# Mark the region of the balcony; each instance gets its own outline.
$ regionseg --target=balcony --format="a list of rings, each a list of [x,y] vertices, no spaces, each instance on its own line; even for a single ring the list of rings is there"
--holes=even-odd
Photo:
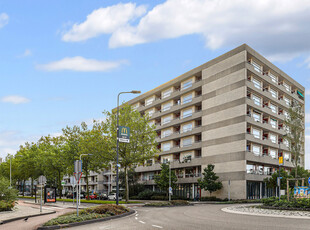
[[[183,137],[188,136],[194,135],[202,132],[202,127],[200,126],[196,126],[196,127],[191,130],[192,131],[182,132],[180,134],[179,130],[178,132],[174,132],[167,136],[160,138],[161,137],[157,138],[156,139],[157,142],[162,142],[172,140],[178,138],[178,139]]]
[[[256,155],[252,152],[246,151],[245,156],[247,162],[255,162],[270,165],[274,165],[278,166],[279,164],[278,158],[273,158],[270,156],[265,155],[261,154],[260,155]],[[284,160],[284,166],[287,167],[294,167],[291,161]]]
[[[281,135],[285,135],[285,133],[286,133],[284,129],[278,128],[273,128],[270,123],[263,122],[259,121],[255,121],[254,118],[253,118],[249,116],[246,117],[246,122],[257,127],[259,127],[264,130],[271,131],[269,132],[274,132]]]

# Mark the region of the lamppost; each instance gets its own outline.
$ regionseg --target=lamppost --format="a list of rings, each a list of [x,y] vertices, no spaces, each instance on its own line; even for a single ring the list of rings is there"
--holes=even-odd
[[[77,199],[80,206],[80,200],[81,186],[79,182],[78,184],[78,194]],[[91,156],[94,154],[81,154],[80,157],[80,161],[82,161],[82,156]],[[86,180],[88,179],[87,177]]]
[[[141,92],[142,91],[133,90],[129,92],[121,92],[118,94],[117,101],[117,150],[116,148],[117,152],[116,167],[116,205],[120,204],[119,203],[119,96],[122,94],[130,93],[135,94],[140,94]]]
[[[10,188],[12,188],[11,184],[12,178],[12,163],[11,165],[13,155],[11,155],[9,156],[10,162]],[[21,157],[24,155],[16,155],[16,157]]]

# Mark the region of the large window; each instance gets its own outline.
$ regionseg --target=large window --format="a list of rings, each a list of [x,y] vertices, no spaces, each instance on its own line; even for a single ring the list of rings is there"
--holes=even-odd
[[[187,124],[183,125],[183,127],[182,131],[183,133],[186,132],[191,131],[193,127],[192,123]]]
[[[172,89],[168,89],[168,90],[163,91],[162,96],[162,98],[165,98],[170,96],[172,92]]]
[[[150,117],[154,114],[155,111],[153,110],[151,110],[147,112]]]
[[[254,174],[255,169],[254,165],[247,165],[246,167],[247,169],[247,173],[250,174]]]
[[[273,105],[275,104],[270,104],[269,106],[271,110],[273,113],[277,113],[277,106]]]
[[[273,128],[277,128],[277,120],[272,118],[270,119],[270,123]]]
[[[187,109],[183,111],[183,118],[189,117],[192,116],[192,109]]]
[[[261,65],[260,65],[257,63],[253,61],[252,60],[252,64],[254,68],[256,71],[261,73],[262,71]]]
[[[272,158],[276,158],[277,157],[276,150],[274,149],[270,149],[270,155]]]
[[[154,97],[146,99],[145,106],[147,106],[153,103],[154,99]]]
[[[182,89],[186,89],[192,86],[192,79],[189,80],[183,83],[182,88]]]
[[[253,95],[252,98],[254,102],[254,104],[261,106],[261,98],[257,96]]]
[[[163,118],[163,122],[161,123],[166,124],[170,122],[171,122],[172,119],[171,116],[168,116]]]
[[[168,143],[163,143],[162,146],[162,150],[165,151],[169,151],[171,147],[171,143],[170,142]]]
[[[163,104],[163,108],[162,111],[166,111],[170,109],[172,106],[172,102],[168,102],[168,103]]]
[[[183,103],[182,101],[183,104],[188,103],[192,101],[192,94],[190,94],[188,95],[183,97]]]
[[[272,97],[277,98],[278,98],[278,94],[276,90],[272,89],[270,89],[270,94],[271,92]]]
[[[259,129],[253,128],[252,131],[253,136],[256,138],[260,139],[261,137],[261,131]]]
[[[269,140],[270,139],[272,143],[276,143],[277,139],[277,136],[273,134],[270,134]]]
[[[290,85],[286,84],[288,83],[283,82],[283,85],[285,89],[289,92],[291,92],[291,88]]]
[[[257,145],[253,145],[252,148],[252,153],[253,151],[254,155],[258,155],[256,156],[261,155],[261,147]]]
[[[253,112],[253,117],[255,121],[260,122],[261,122],[261,114],[256,112]]]
[[[276,83],[278,82],[277,77],[271,73],[269,73],[269,75],[272,81]]]
[[[163,138],[171,135],[172,134],[172,130],[170,129],[166,130],[164,130],[163,133]]]
[[[192,145],[192,137],[187,138],[183,139],[183,147],[190,146]]]
[[[254,85],[256,88],[261,89],[261,81],[257,80],[258,79],[253,78],[253,80],[252,80],[254,84]]]
[[[288,153],[284,153],[284,159],[287,161],[291,160],[290,159],[290,154]]]
[[[284,102],[285,100],[286,105],[290,106],[291,102],[289,98],[284,97]]]

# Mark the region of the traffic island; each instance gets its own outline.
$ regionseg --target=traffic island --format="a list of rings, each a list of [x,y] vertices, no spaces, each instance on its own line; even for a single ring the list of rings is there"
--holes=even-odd
[[[105,221],[126,216],[134,213],[135,211],[120,205],[109,204],[105,204],[94,207],[87,208],[80,211],[79,216],[76,215],[76,213],[69,213],[62,215],[47,222],[37,229],[57,229],[89,224],[99,222]]]

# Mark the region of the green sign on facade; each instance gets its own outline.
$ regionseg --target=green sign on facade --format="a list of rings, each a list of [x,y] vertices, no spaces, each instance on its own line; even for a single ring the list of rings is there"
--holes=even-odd
[[[123,126],[119,126],[119,142],[128,143],[129,143],[130,139],[130,128],[128,127]]]

